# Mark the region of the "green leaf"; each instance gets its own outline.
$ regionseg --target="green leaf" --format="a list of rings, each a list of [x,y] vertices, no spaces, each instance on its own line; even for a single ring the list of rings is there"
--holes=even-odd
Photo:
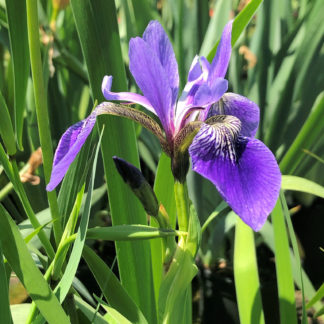
[[[274,233],[272,225],[269,221],[267,221],[262,228],[259,233],[261,234],[265,243],[275,254],[274,236]],[[307,299],[311,299],[315,294],[315,290],[306,272],[302,269],[302,273],[304,286],[305,295]],[[301,284],[300,280],[299,271],[297,268],[298,266],[296,263],[296,259],[291,249],[289,250],[290,254],[290,260],[291,262],[294,280],[297,286],[301,289]],[[316,303],[314,306],[315,310],[319,310],[321,307],[321,303]]]
[[[131,322],[116,310],[114,308],[107,306],[103,305],[103,307],[107,312],[104,317],[107,321],[108,323],[113,324],[131,324]]]
[[[176,231],[168,229],[158,229],[154,227],[143,225],[117,225],[110,227],[97,227],[88,229],[87,234],[87,239],[107,240],[120,241],[129,241],[151,239],[160,238],[178,235]]]
[[[23,303],[21,304],[11,305],[10,308],[12,316],[13,322],[15,324],[25,324],[27,319],[28,315],[31,305],[30,303]]]
[[[264,316],[262,304],[260,286],[255,246],[254,235],[253,230],[240,219],[238,218],[235,231],[234,262],[234,270],[235,286],[239,312],[240,323],[244,324],[253,323],[264,323]]]
[[[302,321],[301,319],[302,324],[307,324],[306,306],[305,303],[305,293],[303,277],[302,273],[302,269],[299,251],[298,245],[291,219],[286,200],[283,192],[281,191],[279,196],[282,207],[283,212],[288,226],[288,230],[291,243],[293,248],[296,264],[297,265],[298,277],[300,278],[302,297]]]
[[[157,11],[153,10],[154,7],[150,1],[134,0],[132,0],[134,12],[136,18],[136,22],[138,35],[142,35],[150,20],[157,19],[159,18]]]
[[[97,254],[89,248],[90,247],[85,246],[83,252],[83,257],[88,265],[109,304],[130,321],[135,324],[143,324],[147,322],[141,311],[132,299],[111,270]],[[149,280],[149,278],[142,277],[142,281]]]
[[[25,109],[25,102],[30,65],[29,62],[29,50],[28,45],[27,24],[26,5],[26,1],[14,0],[6,0],[6,5],[7,19],[9,31],[11,53],[13,61],[14,81],[14,89],[15,123],[16,132],[18,144],[20,149],[23,149],[22,141],[24,113]]]
[[[301,177],[295,176],[283,175],[282,178],[282,182],[281,186],[283,190],[291,190],[305,192],[319,197],[324,198],[324,187],[310,180]]]
[[[251,19],[262,2],[264,0],[251,0],[245,7],[237,16],[234,20],[233,24],[232,33],[232,41],[231,39],[232,46],[234,46],[239,37]],[[214,46],[212,50],[208,53],[207,59],[211,62],[214,57],[216,53],[219,41],[214,45]]]
[[[306,305],[307,310],[308,309],[313,306],[316,302],[320,301],[324,296],[324,282],[317,291],[316,293],[309,301]]]
[[[98,313],[97,313],[95,309],[85,302],[84,300],[77,296],[74,296],[74,300],[76,305],[80,311],[84,314],[89,321],[89,322],[86,323],[97,324],[105,324],[107,323],[103,317]],[[81,321],[80,321],[79,323],[85,323]]]
[[[322,92],[317,98],[309,115],[303,126],[299,132],[296,138],[283,158],[280,163],[280,168],[283,173],[287,174],[292,174],[304,156],[303,149],[309,148],[313,143],[322,133],[323,129],[323,125],[320,121],[324,113],[324,92]]]
[[[113,91],[123,91],[127,90],[126,76],[122,58],[115,6],[113,1],[98,0],[94,1],[88,0],[81,1],[77,0],[72,0],[71,5],[79,37],[84,58],[87,68],[93,99],[98,99],[99,102],[104,100],[101,90],[101,85],[104,75],[113,75]],[[111,116],[98,116],[99,127],[105,124],[102,146],[102,153],[113,225],[128,224],[147,224],[147,219],[142,207],[118,174],[113,163],[112,156],[119,156],[139,168],[139,161],[135,134],[133,122]],[[122,284],[140,307],[150,323],[156,323],[156,310],[154,298],[154,291],[152,279],[150,245],[145,241],[136,242],[116,242],[119,271]],[[146,281],[140,281],[141,276],[149,279]]]
[[[197,267],[194,263],[191,252],[188,250],[184,250],[178,247],[169,269],[161,284],[159,296],[159,323],[185,323],[184,320],[187,316],[186,311],[183,311],[184,303],[187,299],[187,295],[190,288],[191,281],[198,271]]]
[[[85,243],[90,214],[92,194],[93,190],[96,171],[98,155],[103,132],[102,132],[96,150],[93,163],[90,181],[88,187],[88,191],[84,208],[76,238],[70,257],[62,278],[59,283],[55,289],[55,292],[60,302],[63,302],[66,296],[69,291],[76,273],[82,255],[82,251]]]
[[[214,212],[209,215],[207,219],[204,223],[201,230],[202,232],[202,233],[206,230],[208,226],[221,212],[225,210],[228,206],[226,202],[222,201],[217,207]]]
[[[58,300],[43,277],[43,276],[35,264],[20,233],[18,228],[1,204],[0,207],[0,238],[3,248],[3,252],[11,267],[25,287],[29,295],[33,300],[44,317],[49,323],[70,323],[70,322]]]
[[[8,324],[12,323],[12,321],[9,302],[9,295],[8,284],[7,275],[4,263],[2,250],[1,241],[0,242],[0,307],[1,321],[4,323],[8,323]]]
[[[297,324],[297,317],[295,299],[295,293],[294,284],[291,261],[290,260],[290,256],[289,243],[284,216],[281,205],[279,198],[272,213],[272,220],[274,232],[275,254],[278,292],[280,313],[280,323],[293,323]]]
[[[205,34],[202,45],[200,50],[200,54],[206,56],[209,52],[214,44],[221,38],[222,29],[227,23],[231,8],[231,2],[227,0],[221,0],[215,2],[213,9],[213,15],[209,23],[208,28]]]
[[[0,122],[0,133],[4,144],[6,148],[9,155],[12,155],[16,153],[16,146],[15,137],[10,116],[9,111],[4,98],[0,90],[0,111],[1,115]]]

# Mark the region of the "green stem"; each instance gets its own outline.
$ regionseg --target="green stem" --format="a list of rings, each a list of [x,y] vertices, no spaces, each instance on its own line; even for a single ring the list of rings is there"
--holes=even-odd
[[[28,35],[30,56],[35,100],[36,111],[39,131],[40,143],[42,148],[45,180],[48,183],[50,179],[53,159],[52,142],[50,131],[50,126],[47,108],[47,103],[46,92],[44,86],[39,37],[38,13],[37,8],[37,0],[27,0],[27,17]],[[52,219],[59,218],[59,210],[58,208],[56,192],[52,191],[47,193]],[[54,222],[53,225],[55,241],[58,245],[62,232],[61,222]]]
[[[188,191],[186,183],[181,183],[177,181],[175,181],[174,186],[175,198],[176,206],[178,221],[179,231],[188,232],[189,218],[190,213]],[[186,240],[182,239],[178,241],[180,246],[184,244]]]

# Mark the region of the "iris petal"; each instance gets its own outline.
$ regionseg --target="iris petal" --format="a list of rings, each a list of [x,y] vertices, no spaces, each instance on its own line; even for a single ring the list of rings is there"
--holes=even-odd
[[[242,122],[241,136],[254,137],[258,128],[259,120],[259,114],[260,116],[259,108],[254,102],[243,96],[233,93],[225,93],[221,99],[221,100],[212,105],[208,113],[207,119],[208,118],[214,115],[231,115],[236,117]]]
[[[274,206],[277,200],[279,194],[281,179],[280,171],[276,161],[271,151],[259,140],[246,137],[225,136],[213,126],[208,125],[204,125],[194,139],[189,149],[193,165],[193,170],[210,180],[216,187],[224,199],[245,223],[256,231],[260,230]]]
[[[96,114],[94,111],[88,118],[77,123],[68,128],[61,138],[55,153],[53,165],[50,182],[48,184],[46,188],[47,191],[52,191],[61,181],[66,173],[68,169],[81,149],[87,138],[91,132],[93,128],[96,121]]]
[[[131,38],[129,46],[130,70],[137,84],[145,96],[152,105],[162,124],[168,138],[172,138],[174,131],[174,123],[173,119],[174,107],[172,104],[172,93],[168,78],[162,65],[158,57],[150,47],[141,37]]]
[[[229,21],[224,28],[219,45],[218,46],[216,54],[212,62],[208,79],[208,84],[212,84],[216,78],[224,78],[226,74],[231,54],[231,37],[233,20]]]
[[[124,101],[138,104],[144,107],[148,110],[156,114],[156,113],[154,109],[148,99],[141,95],[135,93],[127,92],[111,92],[112,81],[113,77],[111,76],[105,76],[102,83],[102,90],[104,97],[108,100],[113,100]]]
[[[169,82],[171,88],[172,94],[172,105],[174,105],[177,99],[178,94],[179,82],[178,67],[175,55],[171,44],[168,37],[160,23],[157,21],[151,21],[145,30],[143,36],[144,41],[146,42],[158,58],[164,70]]]
[[[202,69],[200,64],[199,57],[197,54],[194,58],[189,70],[188,77],[188,82],[190,82],[194,81],[199,78],[202,74]]]
[[[211,86],[205,83],[201,85],[195,94],[192,106],[197,107],[201,107],[205,106],[210,105],[218,101],[223,95],[226,91],[228,87],[228,81],[222,78],[216,78]]]

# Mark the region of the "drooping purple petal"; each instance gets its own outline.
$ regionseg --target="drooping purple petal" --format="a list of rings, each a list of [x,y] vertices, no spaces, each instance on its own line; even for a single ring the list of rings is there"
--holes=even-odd
[[[232,144],[229,140],[231,136],[224,136],[224,133],[213,126],[204,125],[194,139],[192,144],[189,149],[193,165],[193,170],[210,180],[216,187],[224,199],[245,223],[256,231],[260,230],[274,206],[277,200],[279,194],[281,179],[280,171],[276,161],[271,151],[260,140],[243,137],[238,137]]]
[[[178,67],[175,55],[171,44],[168,37],[160,23],[157,21],[151,21],[148,25],[144,32],[143,37],[144,40],[155,54],[158,58],[163,68],[168,79],[172,94],[172,105],[174,106],[177,99],[178,94],[179,82]]]
[[[104,97],[108,100],[113,100],[124,101],[138,104],[144,107],[148,110],[155,114],[157,113],[155,111],[148,99],[141,95],[135,93],[127,92],[111,92],[112,81],[113,77],[111,76],[105,76],[102,83],[102,90]]]
[[[258,127],[259,121],[259,114],[260,116],[259,107],[254,102],[243,96],[233,93],[225,93],[220,101],[212,105],[208,113],[207,118],[208,118],[214,115],[231,115],[236,117],[240,120],[242,125],[241,132],[242,136],[250,137],[254,137],[256,133]]]
[[[231,54],[231,39],[232,27],[233,21],[231,20],[225,26],[218,46],[216,54],[212,62],[208,79],[208,84],[213,84],[214,80],[219,77],[224,78],[226,74]]]
[[[129,66],[131,72],[134,77],[137,84],[145,96],[154,108],[162,124],[168,138],[172,138],[174,131],[174,120],[173,116],[174,112],[174,107],[172,104],[172,91],[169,82],[169,80],[163,67],[157,55],[143,39],[137,37],[131,39],[129,45],[129,56],[130,62]]]
[[[205,83],[201,85],[195,94],[193,100],[192,106],[197,107],[202,107],[210,105],[218,101],[223,95],[226,91],[228,87],[228,81],[222,78],[216,78],[211,86]]]
[[[55,153],[53,165],[50,182],[48,184],[46,188],[47,191],[52,191],[60,183],[67,171],[70,166],[81,149],[87,138],[91,132],[93,128],[96,121],[96,112],[94,111],[88,118],[75,124],[68,128],[61,138]]]

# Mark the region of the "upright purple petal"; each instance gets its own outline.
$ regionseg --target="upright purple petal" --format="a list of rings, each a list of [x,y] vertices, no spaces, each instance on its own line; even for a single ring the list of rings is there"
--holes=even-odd
[[[105,76],[102,83],[102,90],[104,97],[108,100],[113,100],[124,101],[132,103],[136,103],[144,107],[148,110],[155,114],[157,114],[156,113],[150,102],[144,96],[134,93],[126,92],[122,92],[114,93],[116,92],[111,92],[112,81],[113,77],[111,76]]]
[[[48,184],[46,188],[47,191],[52,191],[60,183],[67,171],[69,167],[81,149],[87,138],[91,132],[93,128],[96,121],[96,115],[95,110],[88,118],[75,124],[68,128],[61,138],[55,153],[53,165],[50,182]]]
[[[191,82],[197,80],[202,74],[202,69],[200,64],[199,57],[200,56],[196,55],[193,60],[190,67],[188,75],[188,82]]]
[[[202,107],[210,105],[218,101],[223,95],[227,90],[228,86],[228,81],[222,78],[216,78],[211,86],[205,83],[201,85],[195,94],[193,100],[192,106],[195,107]]]
[[[195,95],[201,85],[205,84],[208,77],[210,67],[209,63],[205,57],[196,55],[191,65],[188,75],[188,79],[184,89],[179,100],[177,104],[175,122],[176,132],[184,126],[185,122],[195,117],[192,113],[193,109],[193,103]],[[187,115],[190,114],[190,117]]]
[[[226,74],[231,54],[231,40],[232,26],[233,22],[231,19],[226,25],[223,31],[217,50],[216,54],[212,62],[208,79],[208,84],[212,84],[216,78],[224,78]]]
[[[242,136],[250,137],[254,137],[256,133],[258,127],[259,121],[259,114],[260,116],[259,107],[254,102],[243,96],[233,93],[225,93],[221,99],[221,100],[211,106],[207,118],[208,118],[214,115],[231,115],[236,117],[240,120],[242,125],[241,132]]]
[[[172,105],[175,105],[177,98],[178,94],[179,82],[178,67],[175,55],[171,44],[168,37],[160,23],[157,21],[151,21],[145,30],[143,36],[144,41],[148,44],[151,49],[157,56],[163,68],[168,79],[172,94]]]
[[[210,180],[216,187],[224,199],[245,223],[256,231],[260,230],[274,206],[278,197],[280,188],[281,178],[280,170],[274,157],[270,150],[259,140],[245,137],[231,138],[231,132],[224,131],[224,128],[216,128],[212,126],[204,125],[194,139],[192,144],[189,149],[193,165],[193,170]]]
[[[143,39],[137,37],[131,39],[129,45],[130,70],[142,92],[154,108],[162,124],[168,138],[172,138],[174,131],[174,118],[173,120],[174,107],[172,103],[172,92],[166,72],[162,66],[160,60],[156,54],[151,48]]]

